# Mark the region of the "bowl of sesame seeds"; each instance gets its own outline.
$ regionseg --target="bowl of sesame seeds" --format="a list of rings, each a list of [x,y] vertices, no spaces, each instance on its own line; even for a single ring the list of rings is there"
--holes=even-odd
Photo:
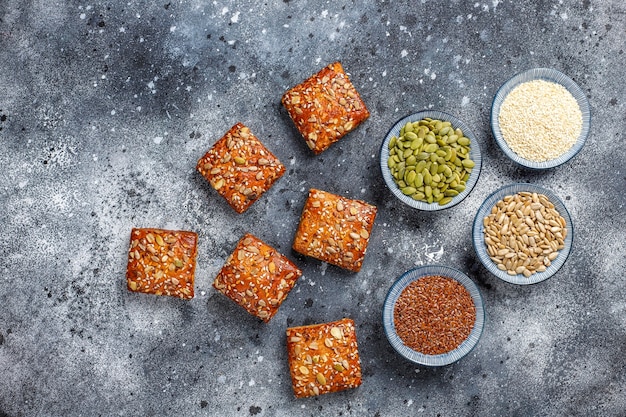
[[[581,88],[571,79],[559,71],[548,68],[534,68],[515,75],[500,87],[493,100],[491,111],[491,126],[493,135],[500,148],[510,159],[525,167],[533,169],[549,169],[563,164],[571,159],[582,149],[590,129],[590,107],[586,96]]]
[[[406,272],[391,286],[385,299],[382,317],[384,330],[390,344],[404,358],[414,363],[429,366],[444,366],[455,362],[467,355],[477,344],[482,334],[485,320],[484,304],[480,293],[475,283],[464,273],[454,268],[440,265],[428,265],[415,268]]]

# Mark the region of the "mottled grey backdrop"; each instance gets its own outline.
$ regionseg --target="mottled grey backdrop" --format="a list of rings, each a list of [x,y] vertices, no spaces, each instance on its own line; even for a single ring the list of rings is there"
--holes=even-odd
[[[622,0],[358,1],[84,1],[0,0],[0,359],[0,416],[311,416],[493,416],[626,416],[626,287],[624,277],[626,92],[624,64],[626,6]],[[385,294],[395,278],[413,266],[439,262],[463,270],[480,286],[488,312],[485,332],[475,351],[457,363],[437,370],[414,366],[396,355],[383,335],[380,316]],[[478,186],[462,204],[440,213],[422,213],[403,206],[386,190],[378,168],[379,143],[394,121],[423,107],[444,110],[464,120],[476,133],[485,158]],[[523,288],[500,281],[478,264],[470,240],[471,223],[482,200],[501,185],[525,180],[548,187],[563,199],[574,219],[574,250],[562,270],[545,283]],[[496,146],[489,129],[490,103],[499,86],[516,73],[534,67],[552,67],[569,75],[587,93],[592,109],[592,132],[581,153],[564,166],[545,172],[532,172],[513,165]],[[334,320],[346,316],[355,319],[364,376],[360,389],[295,401],[290,385],[284,341],[285,327]],[[307,191],[311,186],[377,204],[379,212],[363,268],[357,275],[295,254],[290,248]],[[336,59],[342,62],[372,115],[355,131],[318,157],[309,152],[280,104],[281,93]],[[266,326],[211,288],[211,281],[243,233],[251,232],[292,258],[305,272],[273,320]],[[195,171],[196,160],[235,122],[244,122],[287,166],[287,174],[246,213],[238,216]],[[195,298],[191,301],[129,293],[124,278],[129,231],[133,226],[191,229],[200,234]]]

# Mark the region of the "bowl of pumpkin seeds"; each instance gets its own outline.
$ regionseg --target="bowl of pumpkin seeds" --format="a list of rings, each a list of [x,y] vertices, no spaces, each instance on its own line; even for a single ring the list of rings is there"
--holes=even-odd
[[[396,122],[384,138],[380,153],[380,166],[383,178],[390,191],[402,202],[416,209],[427,211],[436,211],[452,207],[461,202],[471,192],[479,177],[481,166],[481,154],[478,141],[467,125],[455,117],[445,112],[434,110],[424,110],[405,117]]]

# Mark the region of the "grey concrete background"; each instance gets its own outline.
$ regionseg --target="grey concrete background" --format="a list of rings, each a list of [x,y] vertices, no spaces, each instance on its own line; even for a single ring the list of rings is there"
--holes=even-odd
[[[620,0],[426,1],[211,1],[109,2],[0,0],[0,271],[0,416],[318,416],[626,416],[626,301],[624,239],[626,94],[624,63],[626,5]],[[411,267],[437,262],[462,269],[481,287],[488,316],[483,338],[472,353],[453,365],[434,370],[412,365],[395,354],[383,335],[380,316],[385,294],[395,278]],[[424,108],[444,109],[465,121],[477,135],[484,154],[483,171],[475,189],[463,203],[447,211],[427,214],[404,207],[386,190],[377,166],[379,146],[386,131],[402,116]],[[563,199],[575,222],[574,250],[564,267],[550,280],[527,288],[501,282],[478,264],[470,240],[472,218],[483,200],[499,186],[524,180],[548,187]],[[498,87],[514,74],[533,67],[553,67],[575,80],[588,95],[593,117],[589,140],[578,156],[563,166],[546,172],[532,172],[511,164],[495,144],[489,129],[489,106]],[[334,320],[346,316],[355,319],[364,376],[361,388],[311,399],[294,400],[287,368],[284,334],[286,327]],[[377,204],[379,211],[363,269],[356,275],[295,254],[290,248],[308,188],[315,187]],[[283,92],[334,60],[341,60],[371,112],[371,119],[320,156],[312,156],[279,103]],[[238,216],[194,170],[197,159],[236,121],[244,122],[287,165],[287,174],[246,213]],[[254,233],[294,260],[305,272],[270,324],[261,323],[212,289],[211,281],[244,232]],[[200,233],[195,299],[191,301],[129,293],[125,285],[126,249],[133,226],[188,229]]]

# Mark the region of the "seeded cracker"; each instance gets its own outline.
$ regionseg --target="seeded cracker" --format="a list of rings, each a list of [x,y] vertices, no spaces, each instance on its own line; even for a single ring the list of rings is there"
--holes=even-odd
[[[258,238],[250,234],[246,234],[238,243],[234,251],[228,258],[225,264],[215,279],[213,285],[216,289],[234,301],[252,314],[267,323],[275,315],[281,304],[295,284],[298,278],[302,275],[302,271],[284,256]]]
[[[311,189],[303,210],[293,245],[295,251],[355,272],[360,270],[363,262],[377,210],[375,206],[362,201],[349,199],[323,191]]]
[[[296,397],[301,398],[339,391],[360,386],[362,381],[361,369],[354,322],[350,319],[345,318],[338,321],[328,323],[288,328],[286,332],[288,357],[293,390]]]
[[[285,168],[278,158],[271,153],[250,130],[250,129],[241,123],[237,123],[198,161],[197,170],[209,181],[211,185],[228,203],[236,212],[241,213],[245,211],[284,174]]]
[[[302,83],[288,90],[282,97],[282,103],[287,110],[296,127],[304,138],[308,147],[318,155],[346,134],[355,129],[358,125],[369,117],[369,112],[339,62],[329,65]]]
[[[191,300],[194,296],[194,277],[197,249],[197,234],[189,231],[175,231],[156,229],[144,229],[132,228],[126,277],[128,289],[132,291],[158,295],[168,295]]]

